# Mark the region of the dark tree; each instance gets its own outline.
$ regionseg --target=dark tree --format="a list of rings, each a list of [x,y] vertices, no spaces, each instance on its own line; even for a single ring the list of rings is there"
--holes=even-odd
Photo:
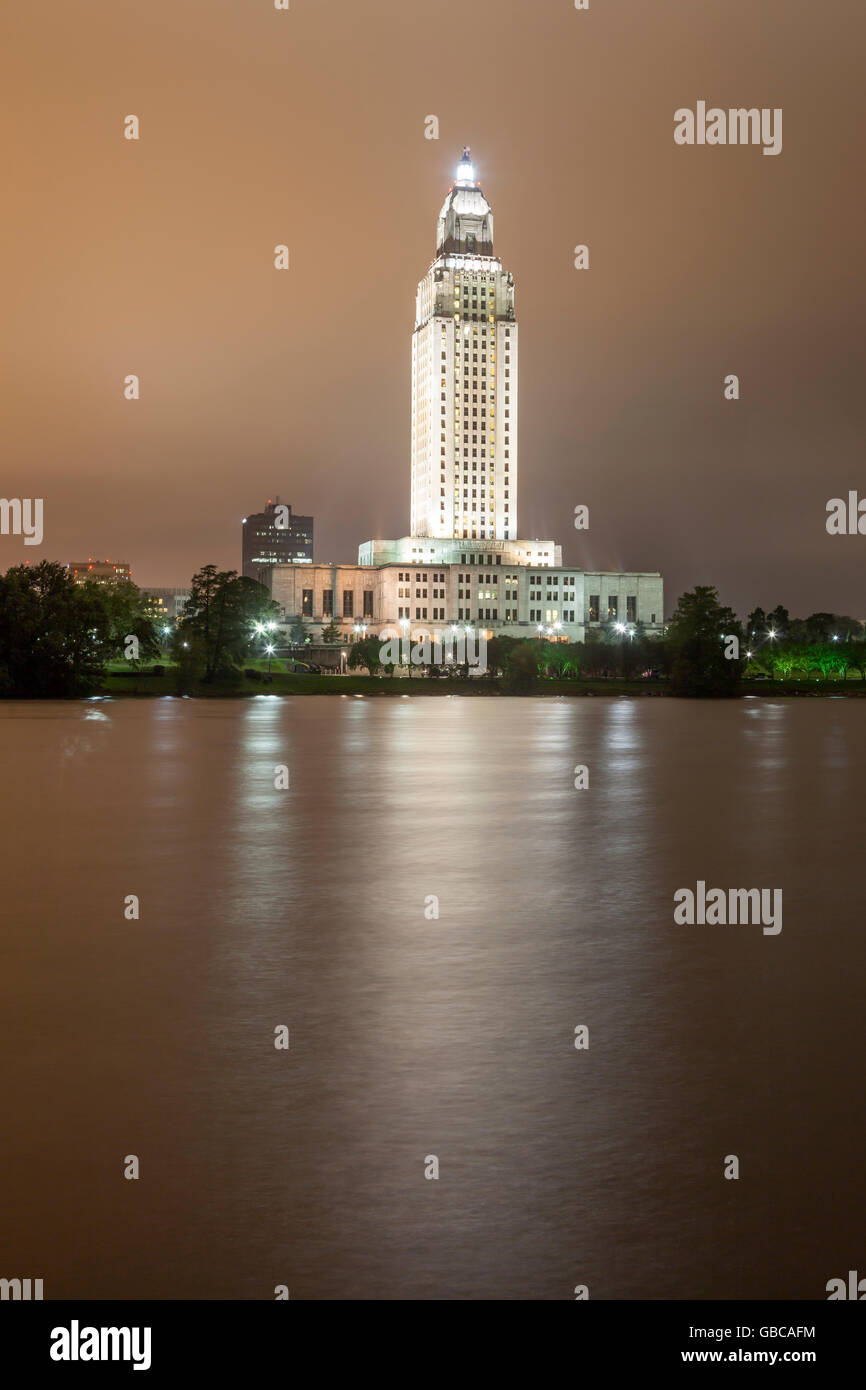
[[[724,638],[735,637],[741,646],[743,635],[739,623],[732,610],[719,604],[717,589],[709,586],[698,586],[695,590],[682,595],[668,628],[667,644],[671,666],[671,693],[683,696],[730,696],[739,693],[741,661],[725,655],[731,645]]]
[[[367,636],[350,645],[347,665],[352,670],[366,668],[371,675],[376,675],[382,664],[380,657],[380,651],[383,645],[381,638],[374,636]],[[387,668],[392,675],[393,666]]]
[[[291,619],[290,626],[290,640],[293,645],[298,646],[302,646],[306,644],[308,640],[308,634],[306,625],[302,616],[296,615]]]
[[[59,697],[85,695],[99,687],[105,662],[112,648],[111,622],[104,593],[94,585],[77,586],[67,568],[45,560],[36,566],[23,565],[11,568],[0,580],[0,693],[14,697]]]
[[[139,661],[157,659],[160,654],[160,646],[152,621],[145,611],[141,594],[137,586],[130,581],[123,581],[116,584],[101,586],[89,584],[83,587],[95,589],[105,606],[109,619],[110,626],[109,639],[110,655],[121,657],[126,655],[128,637],[135,637],[138,641]]]
[[[180,665],[192,663],[195,673],[209,684],[220,673],[233,671],[256,643],[256,629],[279,618],[279,607],[272,599],[264,586],[233,571],[218,572],[214,565],[206,565],[193,577],[190,597],[185,607],[185,614],[175,633],[175,649]]]
[[[756,607],[748,616],[746,622],[746,634],[751,638],[758,640],[762,638],[766,635],[767,627],[767,616],[762,607]]]
[[[540,655],[536,644],[530,640],[517,643],[508,657],[503,680],[503,688],[513,694],[528,694],[535,688],[538,676]]]

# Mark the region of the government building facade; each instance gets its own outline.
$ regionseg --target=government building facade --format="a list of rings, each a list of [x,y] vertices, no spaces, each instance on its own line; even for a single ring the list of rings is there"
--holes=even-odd
[[[360,545],[357,565],[274,564],[270,570],[271,592],[289,621],[300,615],[314,641],[333,622],[346,642],[367,631],[442,641],[458,623],[490,638],[500,635],[583,641],[587,630],[610,621],[663,631],[663,583],[660,573],[587,572],[562,565],[561,546],[552,540],[519,539],[517,515],[518,473],[518,331],[514,301],[514,277],[494,254],[492,210],[476,178],[467,148],[438,217],[435,258],[417,290],[412,353],[410,536],[395,540],[371,540]]]

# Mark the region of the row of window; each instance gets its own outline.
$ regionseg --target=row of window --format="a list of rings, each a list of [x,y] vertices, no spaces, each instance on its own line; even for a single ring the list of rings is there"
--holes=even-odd
[[[342,615],[345,619],[354,617],[354,602],[355,594],[353,589],[344,589],[342,593]],[[322,592],[322,617],[334,617],[334,590],[325,588]],[[314,593],[313,589],[303,589],[302,594],[302,603],[301,616],[309,618],[313,617],[313,603]],[[363,590],[363,617],[373,618],[373,589]]]
[[[434,607],[432,610],[432,620],[437,621],[445,621],[445,611],[444,607]],[[428,611],[426,607],[415,606],[415,618],[419,620],[428,618]],[[410,619],[411,615],[409,606],[398,608],[398,618],[403,619],[403,618]]]
[[[589,595],[589,618],[591,622],[600,620],[600,595]],[[626,596],[626,621],[634,623],[637,619],[637,596]],[[619,616],[617,595],[608,595],[607,608],[607,619],[614,622]],[[655,614],[651,620],[655,622]]]
[[[576,609],[563,609],[561,615],[559,609],[529,609],[528,617],[529,623],[543,623],[552,624],[559,621],[566,624],[573,624],[577,622]],[[476,606],[458,606],[457,617],[458,621],[488,620],[499,621],[498,607]],[[503,609],[503,622],[517,622],[519,617],[517,607]],[[446,611],[443,606],[434,606],[429,616],[434,621],[446,621]],[[398,609],[398,619],[411,620],[412,614],[410,605],[400,605]],[[414,615],[416,620],[428,620],[428,610],[426,606],[416,605]],[[369,612],[365,606],[364,618],[372,618],[372,607]],[[346,610],[344,605],[344,617],[354,617],[353,613]],[[303,617],[312,617],[312,612],[304,609]],[[655,623],[656,616],[653,612],[650,622]]]
[[[498,620],[498,608],[479,607],[474,611],[469,607],[459,606],[457,615],[459,620],[482,619]],[[529,608],[529,622],[552,622],[558,619],[558,609]],[[342,617],[354,618],[354,590],[342,590]],[[313,589],[303,589],[302,594],[302,617],[313,618]],[[626,596],[626,621],[633,624],[637,621],[637,596]],[[373,590],[363,590],[363,618],[373,619]],[[322,617],[333,617],[333,590],[323,590]],[[600,595],[591,595],[589,602],[589,622],[599,622]],[[608,595],[607,620],[616,620],[618,616],[618,595]],[[562,613],[562,622],[572,623],[576,621],[576,609],[565,609]],[[445,607],[433,607],[432,620],[444,621],[446,616]],[[427,607],[415,606],[415,619],[426,619],[428,615]],[[398,608],[398,618],[412,618],[407,604]],[[504,610],[504,620],[517,620],[517,608]],[[498,597],[495,591],[477,593],[477,600]],[[530,592],[530,602],[541,600],[541,592]],[[445,598],[445,591],[433,589],[432,597]],[[411,591],[400,589],[397,596],[409,598]],[[487,576],[488,582],[497,583],[498,576]],[[458,591],[458,600],[462,602],[464,596],[462,588]],[[420,594],[416,590],[416,597],[427,597],[427,590]],[[656,621],[656,614],[652,612],[650,620],[653,625]],[[471,597],[468,586],[465,596],[467,603]],[[516,599],[516,593],[504,597]],[[481,583],[484,575],[478,574],[478,579]],[[472,578],[467,576],[467,587]]]
[[[463,448],[464,465],[464,469],[468,469],[469,446]],[[445,468],[444,459],[446,451],[444,445],[440,449],[440,468]],[[478,449],[473,447],[472,452],[473,460],[477,459],[478,455]],[[510,450],[506,448],[504,451],[504,456],[506,460],[510,457]],[[459,454],[459,442],[455,439],[455,454]],[[481,451],[481,457],[486,459],[486,448],[482,446]],[[491,461],[494,457],[494,451],[491,446]],[[473,461],[472,467],[474,471],[478,465]],[[508,472],[508,463],[506,462],[504,471]],[[441,435],[439,439],[444,440],[444,435]],[[459,463],[455,463],[455,467],[459,467]]]
[[[478,608],[474,610],[468,606],[464,608],[458,608],[458,620],[468,621],[485,619],[498,621],[498,608]],[[516,609],[505,609],[503,613],[503,621],[517,621],[518,614]]]

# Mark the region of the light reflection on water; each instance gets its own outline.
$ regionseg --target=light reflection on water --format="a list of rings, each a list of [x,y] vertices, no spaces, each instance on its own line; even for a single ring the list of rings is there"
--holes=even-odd
[[[277,1282],[299,1297],[568,1298],[579,1281],[596,1297],[824,1297],[824,1284],[862,1255],[862,1134],[853,1082],[864,1055],[857,981],[863,965],[859,864],[863,716],[859,702],[481,699],[312,699],[113,701],[73,704],[0,705],[5,792],[2,1009],[5,1055],[17,1061],[5,1079],[5,1264],[46,1278],[46,1297],[272,1297]],[[702,878],[710,885],[782,887],[783,933],[766,939],[758,927],[676,928],[671,895]],[[122,1158],[140,1155],[142,1181],[123,1182]],[[741,1156],[741,1182],[722,1180],[725,1154]],[[123,920],[123,899],[140,895],[140,921]],[[291,1028],[290,1052],[272,1048],[277,1024]],[[575,1025],[590,1027],[590,1051],[574,1051]],[[440,1181],[424,1181],[424,1157],[439,1156]],[[576,765],[589,767],[589,790],[574,790]],[[290,768],[290,790],[274,788],[276,766]],[[425,918],[425,901],[436,895],[439,918]]]

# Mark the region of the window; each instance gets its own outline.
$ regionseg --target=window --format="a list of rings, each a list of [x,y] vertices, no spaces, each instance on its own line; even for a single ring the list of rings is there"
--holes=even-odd
[[[333,615],[333,589],[325,589],[323,592],[323,603],[322,610],[324,616],[329,617]]]
[[[599,621],[600,599],[600,595],[590,595],[589,602],[589,621],[594,622]]]
[[[608,595],[608,620],[614,620],[617,618],[618,610],[618,600],[617,595]]]
[[[373,590],[365,590],[363,596],[363,616],[366,618],[373,618]]]
[[[313,610],[313,589],[304,589],[302,592],[302,616],[311,618]]]
[[[626,616],[627,621],[632,623],[636,622],[636,608],[637,600],[636,596],[627,596],[626,605],[627,603]]]
[[[354,594],[352,590],[348,589],[343,589],[343,603],[342,612],[344,618],[350,618],[354,616]]]

